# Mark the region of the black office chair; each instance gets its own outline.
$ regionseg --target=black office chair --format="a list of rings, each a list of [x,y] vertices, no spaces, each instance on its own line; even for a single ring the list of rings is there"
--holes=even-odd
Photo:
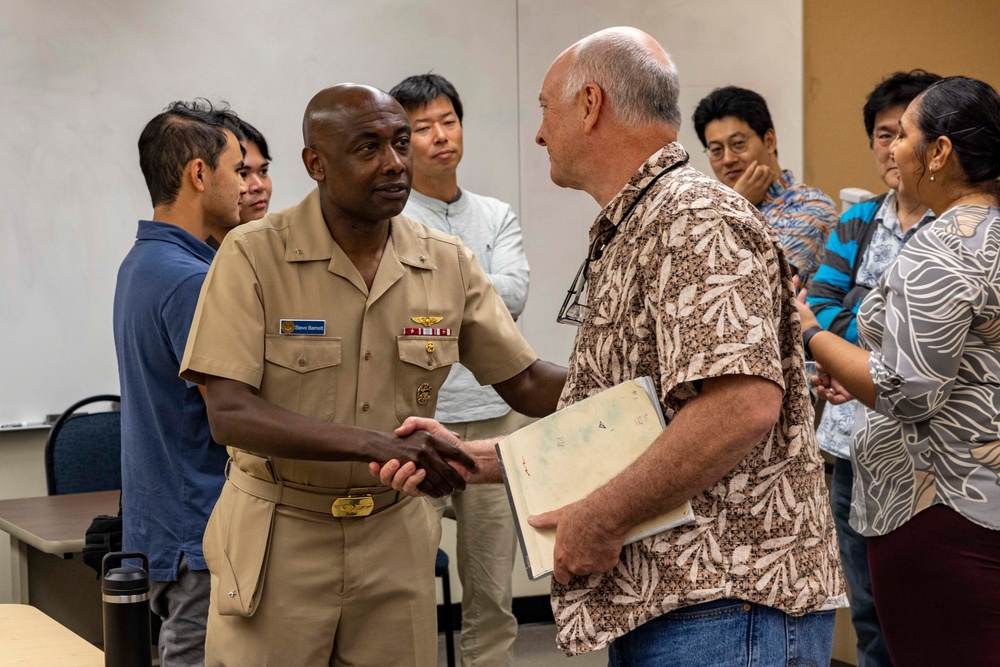
[[[49,495],[56,495],[121,489],[121,414],[119,410],[80,414],[75,414],[81,407],[96,403],[120,403],[120,395],[97,395],[82,400],[69,407],[53,425],[46,443],[45,454],[46,477]],[[121,527],[119,523],[116,535],[107,535],[108,541],[100,554],[121,549]],[[161,617],[151,614],[152,647],[157,645],[161,626]],[[92,566],[99,571],[100,566]]]
[[[437,552],[435,563],[435,576],[442,579],[444,626],[446,637],[446,654],[448,667],[455,667],[454,624],[453,609],[451,599],[449,567],[449,558],[446,552],[439,548]]]
[[[120,403],[120,395],[98,395],[76,402],[62,414],[51,429],[45,446],[45,463],[48,494],[55,495],[121,489],[121,416],[119,411],[107,411],[83,414],[75,414],[81,407],[94,403],[109,402]]]

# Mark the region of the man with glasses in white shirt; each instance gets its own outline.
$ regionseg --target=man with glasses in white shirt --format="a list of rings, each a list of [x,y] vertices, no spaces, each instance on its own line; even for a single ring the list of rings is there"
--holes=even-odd
[[[389,91],[403,107],[412,126],[413,186],[403,214],[428,226],[458,237],[474,254],[514,319],[521,315],[528,297],[529,268],[518,220],[510,204],[460,188],[457,173],[463,154],[463,106],[456,88],[441,75],[431,73],[409,76]],[[504,488],[494,485],[472,485],[450,497],[431,500],[440,514],[457,520],[457,561],[462,590],[461,657],[463,667],[513,665],[518,623],[512,611],[512,573],[516,552],[516,536],[510,508]],[[481,386],[467,368],[456,363],[439,391],[436,418],[465,441],[510,434],[534,420],[514,411],[490,386]]]

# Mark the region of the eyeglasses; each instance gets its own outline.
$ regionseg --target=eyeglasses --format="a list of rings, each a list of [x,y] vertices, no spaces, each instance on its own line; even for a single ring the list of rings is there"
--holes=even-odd
[[[886,147],[890,146],[897,136],[895,133],[887,132],[877,132],[872,135],[873,144],[882,147]]]
[[[612,225],[597,234],[589,249],[588,255],[578,270],[556,318],[557,323],[564,324],[581,325],[589,314],[591,308],[586,302],[586,286],[590,263],[601,259],[608,245],[618,232],[619,228],[627,223],[636,207],[658,180],[667,174],[687,164],[690,156],[685,152],[683,158],[660,172],[645,184],[629,207],[621,217],[618,225]]]
[[[590,262],[600,260],[606,247],[614,237],[618,230],[618,226],[614,225],[599,233],[591,245],[587,256],[578,270],[556,318],[557,323],[564,324],[579,325],[584,322],[590,311],[590,307],[586,302],[586,285]]]
[[[708,146],[704,151],[708,156],[711,161],[716,162],[722,159],[724,155],[724,151],[727,145],[732,154],[741,154],[747,151],[750,137],[742,134],[734,134],[725,145],[714,143]]]

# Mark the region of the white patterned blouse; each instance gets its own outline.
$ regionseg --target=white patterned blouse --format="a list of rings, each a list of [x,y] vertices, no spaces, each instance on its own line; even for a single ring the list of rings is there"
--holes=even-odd
[[[877,391],[875,410],[865,410],[865,420],[853,436],[852,451],[855,469],[851,522],[855,529],[867,536],[887,534],[929,506],[944,503],[978,525],[1000,530],[1000,209],[960,205],[947,211],[908,242],[895,262],[861,304],[858,317],[859,342],[870,351],[869,369]]]

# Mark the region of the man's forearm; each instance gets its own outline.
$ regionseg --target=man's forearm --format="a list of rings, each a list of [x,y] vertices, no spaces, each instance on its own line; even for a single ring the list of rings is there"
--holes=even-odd
[[[274,405],[256,395],[251,387],[231,380],[209,377],[207,381],[206,401],[213,437],[220,444],[233,446],[267,456],[314,460],[369,461],[378,458],[378,446],[375,440],[389,435],[357,427],[325,422],[307,417]]]
[[[780,413],[783,392],[778,385],[759,377],[733,375],[704,380],[701,394],[689,401],[642,456],[607,484],[594,492],[584,500],[596,520],[611,534],[622,534],[640,522],[655,517],[713,486],[746,457],[774,425]]]
[[[494,241],[488,276],[505,303],[513,318],[517,320],[523,312],[528,296],[530,270],[523,246],[523,239],[520,226],[512,210],[508,207],[506,214]]]
[[[496,452],[496,445],[504,436],[484,440],[470,441],[463,441],[460,446],[468,454],[473,458],[477,465],[477,472],[466,474],[466,482],[472,484],[498,484],[503,482],[499,461]]]
[[[512,408],[525,415],[535,417],[544,417],[555,411],[567,376],[567,368],[546,361],[536,360],[532,365],[514,377],[492,386],[498,393]]]
[[[469,472],[475,472],[475,465],[472,459],[452,443],[425,431],[412,432],[403,436],[310,418],[276,406],[260,398],[252,387],[241,382],[210,376],[206,380],[209,421],[216,441],[267,456],[326,461],[386,461],[394,459],[404,464],[411,462],[417,467],[425,470],[425,476],[417,488],[425,494],[440,497],[465,488],[465,481],[456,468],[463,467]]]

